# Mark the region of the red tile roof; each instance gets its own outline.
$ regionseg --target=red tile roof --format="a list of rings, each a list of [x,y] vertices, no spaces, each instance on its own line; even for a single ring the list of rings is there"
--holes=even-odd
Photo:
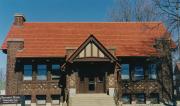
[[[99,22],[101,23],[95,22],[91,23],[81,22],[75,22],[67,23],[69,22],[57,23],[48,23],[44,22],[40,23],[36,22],[25,22],[22,27],[12,26],[7,36],[7,37],[2,46],[2,49],[7,49],[7,39],[12,38],[24,38],[24,47],[23,51],[17,53],[16,56],[19,57],[64,57],[66,52],[66,47],[78,47],[87,39],[90,34],[92,34],[107,48],[111,47],[116,48],[116,53],[115,51],[116,56],[145,56],[156,55],[157,53],[153,46],[156,38],[162,37],[166,33],[166,29],[162,23],[158,22]]]

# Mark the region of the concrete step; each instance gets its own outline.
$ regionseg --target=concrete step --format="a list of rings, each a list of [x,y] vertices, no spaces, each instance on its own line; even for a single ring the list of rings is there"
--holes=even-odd
[[[115,106],[115,103],[113,97],[111,97],[105,94],[77,94],[76,96],[72,97],[70,97],[70,102],[71,106]]]

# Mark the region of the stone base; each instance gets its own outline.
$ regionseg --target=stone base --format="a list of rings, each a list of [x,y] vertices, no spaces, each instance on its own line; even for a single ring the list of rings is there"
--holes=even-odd
[[[146,101],[146,104],[151,104],[151,101]]]
[[[46,103],[46,106],[51,106],[51,103]]]
[[[69,96],[71,97],[76,95],[76,88],[69,88]]]
[[[176,101],[177,105],[180,105],[180,101]]]
[[[132,101],[132,104],[135,105],[136,103],[136,101]]]
[[[61,101],[60,106],[63,106],[63,103]]]
[[[109,88],[109,95],[113,97],[114,95],[114,88]]]
[[[31,103],[31,106],[36,106],[36,103]]]

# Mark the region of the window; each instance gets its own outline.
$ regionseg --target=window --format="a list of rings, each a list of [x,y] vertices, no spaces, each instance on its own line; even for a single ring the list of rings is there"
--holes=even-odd
[[[144,79],[144,73],[143,66],[138,64],[139,65],[135,65],[134,79],[136,80],[140,80]]]
[[[52,102],[52,104],[56,104],[54,105],[59,104],[60,104],[60,95],[51,95],[52,100],[51,98]]]
[[[31,104],[31,95],[26,95],[24,96],[25,102],[25,104],[26,106],[30,106]]]
[[[60,79],[60,73],[61,69],[60,71],[60,65],[56,64],[53,64],[52,67],[52,73],[51,71],[52,76],[52,80],[56,80]]]
[[[32,65],[24,65],[24,71],[23,80],[32,80]]]
[[[84,81],[84,76],[82,75],[80,75],[80,81]]]
[[[123,64],[121,65],[122,67],[121,74],[121,78],[124,79],[129,79],[129,64]]]
[[[156,79],[157,77],[157,73],[156,64],[149,64],[148,67],[148,78],[152,80]]]
[[[46,80],[47,78],[47,66],[45,65],[38,65],[38,71],[37,75],[38,73],[37,79],[40,80]]]
[[[37,102],[37,104],[41,105],[46,104],[46,95],[38,95],[36,96]]]
[[[129,94],[123,94],[122,97],[122,103],[125,104],[131,104],[131,95]]]
[[[153,104],[159,104],[159,94],[157,93],[151,93],[149,99],[152,105]]]
[[[98,78],[98,82],[101,83],[105,82],[104,81],[104,78],[101,74]]]
[[[135,95],[136,97],[136,104],[144,104],[145,102],[145,94],[144,93],[140,93]]]

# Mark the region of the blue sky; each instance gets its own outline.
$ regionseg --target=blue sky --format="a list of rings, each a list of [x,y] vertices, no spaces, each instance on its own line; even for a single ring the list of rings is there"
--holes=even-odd
[[[13,22],[15,12],[16,13],[23,13],[25,16],[27,21],[30,22],[44,22],[42,21],[49,22],[82,22],[86,21],[91,22],[97,21],[95,22],[102,21],[108,21],[108,12],[112,6],[114,2],[114,0],[0,0],[0,43],[1,45],[3,41],[8,32],[10,27]],[[6,66],[6,55],[4,55],[1,51],[0,56],[0,68],[5,68]]]

